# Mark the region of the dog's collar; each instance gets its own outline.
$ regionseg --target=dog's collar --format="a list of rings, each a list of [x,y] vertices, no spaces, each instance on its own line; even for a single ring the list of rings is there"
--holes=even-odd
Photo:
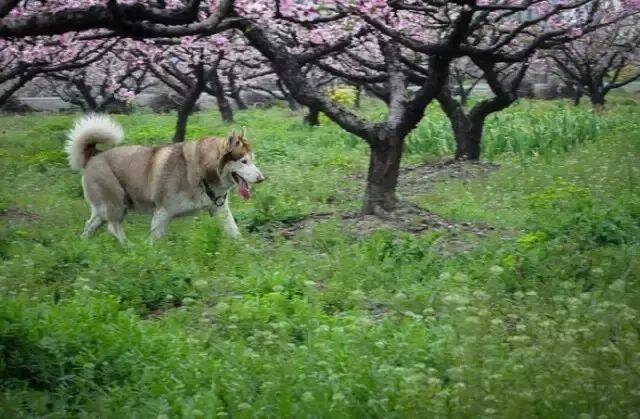
[[[207,180],[203,180],[202,183],[204,190],[206,194],[210,199],[216,207],[222,207],[226,201],[227,193],[226,191],[223,195],[217,196],[216,196],[214,192],[210,186],[206,181]]]

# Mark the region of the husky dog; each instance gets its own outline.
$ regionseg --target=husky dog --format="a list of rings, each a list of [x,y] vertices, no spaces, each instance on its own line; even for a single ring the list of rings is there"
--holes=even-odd
[[[207,137],[196,141],[155,146],[125,145],[98,151],[97,144],[115,146],[123,140],[124,134],[122,127],[105,115],[90,115],[79,119],[69,133],[65,149],[72,169],[81,171],[84,195],[91,208],[91,215],[85,226],[82,236],[87,237],[106,222],[109,230],[122,244],[126,241],[122,223],[128,209],[152,214],[151,235],[154,240],[164,235],[171,219],[207,208],[211,213],[222,212],[225,231],[235,238],[240,234],[228,204],[228,195],[234,185],[242,198],[246,200],[250,197],[250,184],[262,182],[265,178],[254,163],[250,143],[245,137],[244,129],[238,136],[234,131],[226,138]]]

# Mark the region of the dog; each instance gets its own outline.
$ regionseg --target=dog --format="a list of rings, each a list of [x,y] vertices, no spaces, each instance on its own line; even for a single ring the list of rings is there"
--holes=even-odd
[[[152,239],[160,239],[165,233],[172,218],[191,214],[199,210],[208,209],[212,215],[218,212],[222,214],[225,231],[233,237],[239,236],[239,230],[229,208],[229,193],[235,187],[242,198],[248,200],[251,194],[251,184],[262,182],[265,178],[255,164],[250,142],[245,137],[245,129],[238,136],[234,130],[228,137],[208,137],[193,141],[154,146],[126,145],[117,146],[124,138],[123,128],[109,117],[102,115],[89,115],[78,120],[68,134],[68,140],[65,147],[71,169],[81,171],[84,196],[91,209],[91,215],[85,226],[82,237],[88,237],[106,222],[110,231],[122,244],[127,243],[122,223],[129,209],[152,214],[150,231]],[[98,144],[114,146],[103,151],[97,149]]]

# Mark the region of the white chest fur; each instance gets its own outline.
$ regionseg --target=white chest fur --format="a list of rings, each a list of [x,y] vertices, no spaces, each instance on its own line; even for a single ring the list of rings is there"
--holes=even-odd
[[[204,186],[201,185],[198,189],[190,193],[184,192],[179,193],[173,196],[169,202],[165,202],[164,211],[173,217],[177,217],[190,214],[200,210],[206,209],[212,212],[216,212],[221,208],[225,206],[226,198],[232,187],[224,187],[218,186],[209,189],[210,193],[206,192]]]

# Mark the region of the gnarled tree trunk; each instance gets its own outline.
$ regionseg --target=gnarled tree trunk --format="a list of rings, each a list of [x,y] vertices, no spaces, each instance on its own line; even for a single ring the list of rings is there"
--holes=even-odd
[[[198,99],[200,96],[203,90],[198,90],[194,88],[190,90],[188,95],[184,99],[183,103],[181,104],[177,114],[176,130],[173,138],[173,142],[183,142],[185,139],[187,124],[189,116],[192,112]]]
[[[315,107],[309,107],[307,114],[304,116],[303,121],[306,124],[312,126],[318,126],[319,124],[319,109]]]
[[[236,104],[237,108],[241,110],[246,110],[248,108],[242,97],[241,92],[241,88],[238,87],[236,81],[237,77],[235,72],[233,68],[227,73],[227,77],[229,82],[229,87],[231,94],[231,96]]]
[[[454,99],[449,89],[445,88],[437,98],[450,122],[456,143],[455,159],[460,160],[477,160],[480,158],[482,134],[484,125],[484,118],[479,115],[472,117],[468,116],[464,111],[462,104]]]
[[[370,147],[370,157],[367,181],[362,211],[366,214],[384,215],[384,212],[393,211],[397,203],[395,191],[397,185],[404,140],[396,137],[389,137],[381,141]]]
[[[605,105],[606,100],[605,99],[605,93],[603,89],[598,86],[599,87],[594,87],[590,92],[590,99],[593,106],[597,108],[603,108]]]
[[[294,111],[299,109],[300,108],[300,104],[296,101],[294,97],[287,88],[282,81],[278,79],[276,82],[276,86],[277,86],[288,105],[290,110]]]
[[[188,119],[194,108],[200,96],[205,89],[206,83],[204,69],[201,65],[195,71],[196,79],[196,83],[190,88],[181,104],[177,114],[176,130],[174,135],[173,142],[181,142],[185,140],[186,130]]]
[[[6,104],[16,91],[17,91],[21,88],[28,82],[35,77],[30,75],[24,75],[26,76],[19,77],[18,81],[11,86],[0,94],[0,107]]]
[[[447,116],[450,121],[456,142],[456,149],[455,158],[465,160],[479,160],[481,152],[481,144],[485,120],[490,114],[501,111],[511,105],[517,98],[517,90],[528,68],[527,64],[522,64],[514,76],[509,80],[500,80],[499,75],[495,67],[495,63],[489,63],[477,60],[476,65],[482,69],[486,80],[495,96],[481,101],[476,104],[467,112],[461,102],[454,99],[449,85],[447,85],[441,89],[437,98]]]
[[[212,70],[211,81],[211,87],[210,92],[216,99],[217,104],[221,117],[223,121],[228,123],[233,122],[233,111],[230,103],[225,94],[223,86],[219,79],[215,70]]]
[[[605,102],[605,96],[608,92],[605,87],[604,78],[604,74],[594,74],[591,79],[587,86],[587,92],[588,92],[591,104],[597,109],[601,109],[604,108]]]
[[[573,93],[573,102],[574,106],[579,106],[581,101],[582,96],[582,92],[580,88],[578,87],[577,89],[576,87]]]
[[[233,89],[231,93],[233,99],[236,104],[237,108],[240,110],[244,110],[248,109],[248,107],[241,96],[240,89]]]
[[[454,134],[456,142],[456,149],[455,158],[463,160],[477,160],[480,158],[481,150],[481,142],[484,125],[484,118],[478,119],[472,119],[466,118],[460,125],[459,129],[454,129]]]
[[[83,79],[76,78],[71,81],[76,88],[80,94],[87,108],[83,110],[88,110],[96,112],[99,111],[103,111],[100,105],[92,95],[91,88],[87,85]]]

